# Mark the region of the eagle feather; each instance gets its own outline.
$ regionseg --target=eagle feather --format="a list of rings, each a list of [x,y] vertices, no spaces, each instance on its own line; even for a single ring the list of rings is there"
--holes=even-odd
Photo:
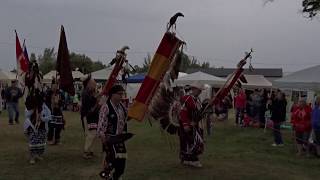
[[[180,99],[183,94],[183,92],[180,88],[176,87],[172,88],[171,82],[178,78],[178,73],[179,73],[182,60],[182,52],[180,51],[175,54],[175,56],[167,72],[164,76],[163,80],[160,84],[158,89],[155,94],[149,106],[149,111],[148,116],[154,119],[159,121],[162,129],[166,130],[169,134],[176,134],[179,126],[179,123],[178,119],[180,107]]]

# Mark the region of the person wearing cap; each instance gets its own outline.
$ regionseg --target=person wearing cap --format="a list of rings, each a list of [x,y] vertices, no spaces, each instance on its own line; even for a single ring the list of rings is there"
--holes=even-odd
[[[109,92],[107,101],[103,104],[100,110],[98,128],[98,135],[101,139],[103,145],[103,149],[106,154],[105,165],[115,171],[111,176],[116,180],[120,178],[124,172],[125,168],[126,160],[126,148],[124,142],[120,143],[112,144],[110,141],[109,137],[126,133],[127,129],[127,110],[125,106],[121,102],[125,94],[125,89],[120,85],[114,85]]]
[[[201,106],[201,102],[199,96],[204,89],[204,85],[203,85],[198,82],[191,83],[191,91],[189,95],[184,96],[181,98],[182,108],[180,112],[179,124],[180,124],[179,134],[180,140],[180,159],[182,164],[185,165],[195,167],[203,167],[199,160],[198,155],[202,154],[204,149],[203,137],[203,133],[199,126],[199,122],[201,119],[200,114]]]
[[[19,109],[18,104],[19,100],[23,95],[23,94],[20,88],[17,87],[17,81],[15,80],[14,79],[11,83],[11,87],[10,87],[6,90],[5,94],[7,105],[8,112],[9,116],[9,125],[13,125],[13,118],[18,125],[19,122]],[[15,113],[15,118],[14,116]]]
[[[291,122],[294,130],[297,144],[297,155],[299,156],[303,155],[304,151],[308,153],[308,141],[311,131],[311,116],[312,110],[310,106],[306,104],[306,99],[304,98],[300,98],[298,102],[298,106],[292,113],[292,118]]]
[[[84,127],[83,127],[85,131],[85,137],[84,152],[83,156],[85,159],[89,159],[93,157],[94,155],[92,149],[93,149],[93,145],[97,135],[97,128],[99,117],[99,112],[100,106],[98,102],[96,91],[96,82],[92,79],[90,75],[83,81],[84,90],[83,88],[83,90],[81,98],[81,119]],[[86,120],[86,122],[83,121]]]

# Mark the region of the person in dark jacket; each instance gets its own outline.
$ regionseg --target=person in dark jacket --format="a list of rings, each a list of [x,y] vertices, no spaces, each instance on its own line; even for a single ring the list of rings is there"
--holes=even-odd
[[[5,92],[5,96],[7,104],[7,106],[9,117],[9,125],[13,125],[13,118],[18,125],[19,122],[19,109],[18,105],[19,100],[23,95],[23,94],[20,88],[17,87],[17,80],[13,80],[12,83],[11,87],[7,88],[7,89]],[[15,118],[14,116],[15,113]]]
[[[277,94],[277,96],[272,101],[271,108],[270,106],[271,114],[271,120],[273,121],[273,125],[274,143],[273,142],[272,146],[283,146],[283,142],[282,137],[280,130],[280,127],[282,123],[286,120],[286,110],[287,102],[285,98],[285,94],[279,91]]]
[[[93,157],[93,154],[92,147],[97,135],[97,129],[99,117],[99,112],[100,108],[97,97],[96,88],[96,82],[90,77],[92,76],[89,76],[83,81],[84,89],[82,93],[81,114],[81,119],[84,126],[85,124],[85,133],[86,139],[85,137],[84,153],[83,157],[86,159],[89,159]],[[86,120],[86,123],[84,123],[84,120]]]

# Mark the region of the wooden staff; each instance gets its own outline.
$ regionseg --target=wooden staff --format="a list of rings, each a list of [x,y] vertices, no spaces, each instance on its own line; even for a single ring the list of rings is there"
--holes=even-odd
[[[215,105],[221,102],[223,99],[229,92],[233,87],[240,77],[244,69],[243,68],[246,63],[247,63],[247,59],[252,58],[251,53],[252,55],[253,50],[251,49],[249,53],[246,53],[245,57],[238,63],[237,68],[228,78],[224,85],[220,88],[216,94],[212,99],[206,106],[206,107],[202,109],[201,115],[203,115],[206,109],[211,105]]]

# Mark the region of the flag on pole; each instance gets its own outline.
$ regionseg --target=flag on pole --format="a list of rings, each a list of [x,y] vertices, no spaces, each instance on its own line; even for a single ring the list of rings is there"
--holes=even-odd
[[[58,80],[59,82],[60,89],[68,93],[72,96],[75,94],[75,89],[74,87],[72,74],[71,65],[69,58],[69,53],[67,45],[66,37],[65,33],[64,28],[65,27],[61,26],[60,40],[59,44],[58,53],[57,57],[56,70],[58,73],[60,79]]]
[[[28,71],[28,64],[22,49],[21,46],[18,36],[17,32],[15,30],[16,36],[16,50],[17,66],[17,72],[19,72],[18,76],[19,75],[22,73],[24,73]]]
[[[128,116],[133,119],[140,121],[144,121],[143,120],[148,109],[149,104],[151,101],[153,96],[162,80],[164,75],[169,68],[171,62],[175,53],[183,42],[171,33],[165,33],[160,43],[149,68],[148,73],[143,82],[135,99],[135,100],[131,106],[128,111]]]
[[[17,68],[17,74],[16,78],[18,79],[20,85],[23,86],[24,86],[24,83],[23,78],[25,74],[28,70],[28,63],[26,59],[20,43],[17,32],[15,29],[16,39],[16,50]]]
[[[24,39],[23,46],[24,55],[29,65],[29,63],[30,62],[27,50],[25,43],[25,41]]]

